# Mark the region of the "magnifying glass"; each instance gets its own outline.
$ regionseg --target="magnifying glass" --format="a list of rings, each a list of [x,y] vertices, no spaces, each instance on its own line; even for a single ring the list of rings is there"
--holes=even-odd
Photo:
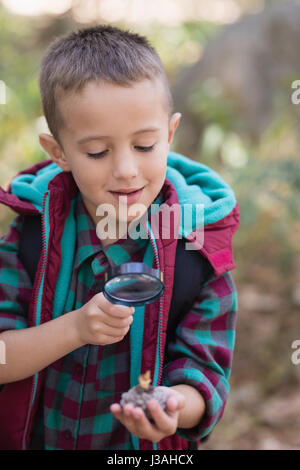
[[[154,269],[149,267],[143,263],[139,262],[128,262],[112,268],[107,272],[105,274],[105,283],[103,293],[106,298],[111,302],[117,304],[129,306],[140,306],[152,303],[160,298],[164,292],[163,273],[158,269]]]

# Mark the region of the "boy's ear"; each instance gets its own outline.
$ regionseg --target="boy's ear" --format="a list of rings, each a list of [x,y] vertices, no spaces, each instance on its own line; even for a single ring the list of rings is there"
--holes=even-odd
[[[169,145],[172,143],[175,132],[180,122],[182,116],[181,113],[177,113],[173,114],[170,120],[169,130],[169,134],[168,141]]]
[[[42,133],[43,134],[39,134],[39,141],[41,145],[51,158],[62,170],[67,172],[71,170],[67,162],[63,151],[61,147],[55,139],[54,137],[48,134]]]

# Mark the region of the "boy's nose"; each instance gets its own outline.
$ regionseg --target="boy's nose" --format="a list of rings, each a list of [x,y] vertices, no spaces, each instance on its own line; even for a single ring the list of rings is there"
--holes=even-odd
[[[138,167],[133,157],[121,156],[118,160],[114,162],[113,172],[113,176],[117,179],[121,178],[125,180],[130,179],[137,176],[138,174]]]

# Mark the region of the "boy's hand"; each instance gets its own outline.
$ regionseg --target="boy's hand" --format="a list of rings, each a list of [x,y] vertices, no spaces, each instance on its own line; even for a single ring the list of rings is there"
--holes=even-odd
[[[175,390],[168,387],[160,387],[168,395],[166,412],[165,412],[157,401],[158,400],[151,400],[146,404],[154,421],[153,425],[147,418],[143,410],[139,407],[135,407],[130,404],[125,405],[122,410],[121,404],[116,403],[112,404],[110,408],[111,411],[118,420],[133,434],[142,439],[146,439],[157,443],[165,437],[172,435],[176,432],[178,425],[178,421],[180,410],[184,408],[186,401],[184,396]]]
[[[101,292],[97,294],[79,309],[74,311],[75,315],[75,326],[80,344],[105,345],[115,343],[121,341],[128,332],[133,319],[134,307],[123,306],[114,304],[108,301]]]

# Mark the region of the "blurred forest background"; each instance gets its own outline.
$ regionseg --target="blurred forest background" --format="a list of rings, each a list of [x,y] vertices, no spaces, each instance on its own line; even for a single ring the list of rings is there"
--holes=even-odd
[[[55,37],[86,26],[106,23],[131,29],[147,36],[163,59],[174,97],[175,107],[183,116],[172,148],[215,169],[235,190],[241,213],[241,226],[235,238],[235,258],[237,267],[234,273],[239,293],[239,315],[237,327],[236,348],[231,378],[231,394],[223,418],[201,449],[300,449],[300,399],[299,388],[300,366],[292,363],[292,342],[300,337],[299,315],[300,299],[300,159],[300,104],[292,103],[293,82],[300,79],[300,1],[234,0],[105,0],[36,0],[0,0],[0,91],[6,90],[6,104],[0,104],[0,185],[5,188],[17,172],[47,157],[38,141],[38,133],[45,131],[45,122],[42,114],[37,79],[40,59],[45,49]],[[2,206],[0,210],[0,235],[4,234],[15,213]]]

